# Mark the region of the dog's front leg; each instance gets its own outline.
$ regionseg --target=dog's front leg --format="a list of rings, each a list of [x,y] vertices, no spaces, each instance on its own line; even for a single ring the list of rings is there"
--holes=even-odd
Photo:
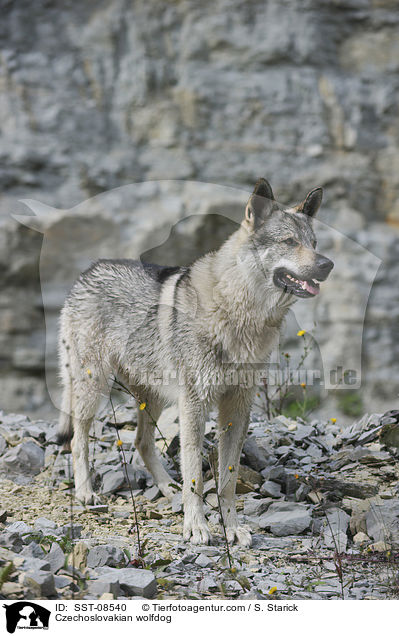
[[[183,538],[195,544],[209,544],[211,537],[203,511],[203,496],[202,455],[205,424],[205,414],[200,402],[182,394],[179,400],[180,436],[181,456],[181,467],[183,479],[183,493],[184,523]]]
[[[235,501],[235,495],[241,452],[248,428],[250,411],[252,400],[252,393],[241,389],[237,389],[224,395],[221,399],[219,405],[219,493],[223,518],[229,543],[237,542],[241,545],[248,547],[252,542],[249,527],[238,524]]]

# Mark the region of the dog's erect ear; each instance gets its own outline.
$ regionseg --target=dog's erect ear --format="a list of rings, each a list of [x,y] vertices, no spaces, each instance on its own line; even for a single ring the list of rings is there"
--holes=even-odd
[[[274,196],[271,186],[267,180],[261,177],[257,182],[245,210],[245,220],[252,228],[262,223],[270,212],[273,206]]]
[[[322,201],[323,193],[323,189],[319,187],[314,189],[310,192],[302,203],[298,207],[298,211],[311,217],[314,217],[320,207]]]

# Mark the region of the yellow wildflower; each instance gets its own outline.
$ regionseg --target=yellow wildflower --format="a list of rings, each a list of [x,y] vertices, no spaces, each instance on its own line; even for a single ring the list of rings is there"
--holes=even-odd
[[[228,469],[231,473],[233,470],[233,466],[230,465],[228,468]]]
[[[233,426],[232,425],[232,422],[230,422],[226,425],[229,427]]]
[[[143,411],[144,409],[145,411],[146,406],[146,402],[142,402],[139,406],[139,410]]]
[[[122,440],[120,439],[118,439],[116,443],[117,447],[121,447],[123,444]]]
[[[333,417],[331,418],[330,419],[332,423],[336,423],[337,419],[338,418]]]
[[[306,383],[302,382],[300,385],[303,389],[306,388]]]
[[[300,337],[305,335],[306,331],[307,330],[302,330],[304,329],[300,330],[297,332],[297,336],[299,336]]]
[[[191,480],[193,485],[194,484],[196,483],[194,478]]]
[[[88,376],[91,377],[92,377],[92,371],[90,369],[86,369],[88,370],[86,371]]]
[[[275,586],[271,588],[268,593],[269,595],[273,595],[277,590],[277,587]]]

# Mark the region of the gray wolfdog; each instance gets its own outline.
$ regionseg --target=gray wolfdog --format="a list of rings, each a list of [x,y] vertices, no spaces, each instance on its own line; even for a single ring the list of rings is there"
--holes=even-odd
[[[88,467],[88,432],[100,401],[112,376],[119,378],[146,407],[138,412],[136,447],[163,494],[170,497],[174,491],[172,481],[156,453],[153,424],[166,404],[178,403],[179,412],[184,516],[184,539],[206,544],[211,540],[203,509],[202,453],[205,421],[210,407],[217,405],[219,413],[219,494],[228,541],[248,546],[252,543],[249,528],[238,524],[235,503],[236,480],[242,447],[247,431],[254,389],[226,379],[226,371],[238,373],[266,363],[272,350],[277,344],[284,316],[296,298],[313,298],[333,267],[332,261],[316,252],[316,241],[311,221],[321,204],[322,190],[316,187],[298,206],[285,208],[275,202],[270,183],[260,178],[249,200],[241,225],[218,250],[197,260],[189,267],[165,267],[128,260],[99,260],[81,275],[70,292],[61,313],[60,360],[64,388],[58,440],[71,440],[77,499],[90,504],[94,498]],[[167,382],[150,382],[149,378],[168,378]]]

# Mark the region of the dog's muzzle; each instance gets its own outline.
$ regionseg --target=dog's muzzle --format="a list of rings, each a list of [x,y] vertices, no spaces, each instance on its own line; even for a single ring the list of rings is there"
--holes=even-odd
[[[274,285],[282,289],[285,293],[289,293],[301,298],[307,298],[316,296],[320,290],[320,283],[326,280],[335,264],[331,260],[321,255],[317,255],[315,265],[304,278],[300,278],[290,270],[283,268],[276,269],[273,276]]]

